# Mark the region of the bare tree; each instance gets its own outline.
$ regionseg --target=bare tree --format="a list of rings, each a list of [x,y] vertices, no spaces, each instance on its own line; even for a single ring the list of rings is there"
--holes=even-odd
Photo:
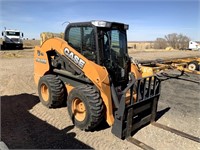
[[[165,49],[167,46],[167,41],[163,38],[157,38],[155,42],[154,43],[154,48],[157,49]]]
[[[180,34],[178,36],[178,49],[186,49],[190,46],[189,45],[190,38],[184,35]]]
[[[175,50],[177,48],[178,38],[178,34],[177,33],[173,33],[171,34],[165,35],[165,38],[169,46],[173,47]]]
[[[173,47],[175,49],[186,49],[188,48],[188,44],[190,40],[190,38],[184,35],[175,33],[171,33],[173,34],[169,34],[165,36],[165,38],[169,46]]]

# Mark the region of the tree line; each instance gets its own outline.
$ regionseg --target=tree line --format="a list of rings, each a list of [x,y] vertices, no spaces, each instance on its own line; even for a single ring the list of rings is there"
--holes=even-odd
[[[165,35],[165,37],[163,38],[157,38],[154,43],[154,48],[157,49],[165,49],[167,47],[171,47],[175,49],[188,49],[189,45],[190,38],[182,34],[173,33],[171,34]]]

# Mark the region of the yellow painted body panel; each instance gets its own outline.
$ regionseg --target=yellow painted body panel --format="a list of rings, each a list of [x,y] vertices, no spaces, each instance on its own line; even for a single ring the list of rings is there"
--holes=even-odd
[[[142,77],[152,76],[154,73],[154,71],[152,67],[141,66],[143,67],[141,67],[142,73]]]
[[[136,64],[131,64],[131,73],[132,71],[136,79],[141,78],[142,77],[142,73],[138,67],[139,66],[134,65]]]
[[[37,86],[40,78],[41,77],[48,71],[49,71],[49,68],[48,59],[45,51],[42,51],[44,50],[40,48],[42,47],[36,46],[34,52],[34,79]],[[43,60],[43,64],[42,62]],[[46,64],[45,62],[46,60]]]
[[[63,39],[57,38],[53,38],[46,40],[40,47],[36,46],[35,48],[34,57],[34,79],[37,86],[38,83],[40,78],[46,74],[48,74],[49,69],[49,64],[47,56],[47,52],[53,50],[55,50],[59,52],[59,54],[66,56],[66,58],[70,60],[65,54],[64,51],[65,48],[69,49],[72,52],[85,62],[85,64],[82,70],[87,77],[93,82],[100,91],[100,94],[102,98],[106,108],[105,109],[106,113],[105,117],[108,124],[111,125],[114,123],[113,110],[112,102],[111,98],[110,83],[108,73],[106,68],[98,65],[93,62],[89,60],[79,53],[74,49],[65,41]],[[72,86],[68,85],[66,85],[67,91],[70,92],[73,88]],[[76,66],[80,68],[77,64],[74,63]]]

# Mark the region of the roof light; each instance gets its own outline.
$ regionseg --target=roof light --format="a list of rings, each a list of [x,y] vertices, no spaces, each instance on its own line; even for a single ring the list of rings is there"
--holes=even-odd
[[[129,29],[129,25],[125,24],[124,27],[125,30],[128,30]]]
[[[110,22],[102,21],[91,21],[91,22],[94,26],[101,27],[110,27],[111,25],[111,23]]]

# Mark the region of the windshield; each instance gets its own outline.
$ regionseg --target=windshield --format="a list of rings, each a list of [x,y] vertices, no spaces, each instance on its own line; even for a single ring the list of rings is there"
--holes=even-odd
[[[8,31],[6,31],[6,35],[15,36],[20,36],[20,32]]]
[[[126,85],[128,80],[129,64],[129,58],[127,52],[127,45],[126,30],[121,28],[121,26],[115,26],[117,27],[105,28],[99,28],[98,31],[98,43],[100,55],[101,63],[101,65],[105,66],[109,73],[112,79],[113,82],[114,80],[114,86],[122,85]]]
[[[108,29],[110,30],[106,30],[102,31],[103,35],[102,34],[103,40],[103,58],[104,58],[103,62],[107,64],[105,65],[108,66],[108,62],[110,67],[112,66],[113,67],[116,65],[118,65],[123,68],[125,67],[125,58],[127,55],[127,43],[126,34],[126,30],[114,29]]]

